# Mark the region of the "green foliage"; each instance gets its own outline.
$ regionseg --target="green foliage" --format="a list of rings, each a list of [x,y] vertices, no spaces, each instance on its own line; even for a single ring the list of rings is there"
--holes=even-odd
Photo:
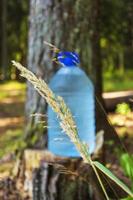
[[[4,155],[15,152],[16,150],[20,148],[20,146],[22,146],[25,144],[22,141],[22,137],[23,133],[22,129],[10,130],[10,129],[6,132],[4,132],[6,133],[2,135],[0,139],[0,157],[1,159]]]
[[[26,1],[20,1],[17,0],[13,1],[7,1],[8,17],[8,25],[7,30],[9,35],[8,40],[8,46],[10,54],[10,56],[9,60],[15,58],[18,60],[23,60],[24,56],[26,59],[27,48],[26,44],[28,31],[27,33],[28,27],[27,21],[28,15],[28,2]]]
[[[6,76],[8,79],[15,78],[17,72],[16,71],[11,69],[10,62],[13,58],[17,60],[25,63],[27,58],[27,47],[28,27],[28,1],[21,1],[15,0],[13,1],[7,1],[5,2],[6,6],[6,12],[7,12],[5,21],[6,25],[6,41],[5,46],[7,53],[8,51],[7,58],[7,63],[8,65],[6,69]],[[2,71],[1,69],[3,68],[1,61],[3,59],[0,59],[0,75]],[[2,40],[3,39],[2,30],[0,33],[0,40]],[[2,9],[2,8],[3,1],[0,1],[0,8]],[[0,51],[0,56],[2,56],[2,47]],[[2,28],[2,23],[0,20],[0,25]],[[1,16],[0,16],[2,19],[2,10],[1,11]]]
[[[118,70],[119,71],[115,70],[113,70],[106,68],[108,69],[104,69],[103,76],[103,88],[104,92],[121,91],[127,90],[131,90],[133,87],[133,70],[129,69],[126,69],[123,74]]]
[[[126,176],[131,180],[131,184],[132,190],[133,192],[133,155],[131,155],[127,153],[122,153],[120,157],[120,164]],[[132,198],[130,197],[128,197],[123,199],[121,200],[132,200]]]
[[[132,186],[133,184],[133,155],[129,155],[128,153],[125,153],[121,155],[120,159],[120,163],[124,171],[125,175],[129,177],[132,182]]]
[[[130,27],[129,20],[131,20],[133,14],[130,12],[132,12],[133,6],[132,0],[120,1],[122,0],[113,1],[115,0],[102,0],[102,10],[101,14],[102,20],[102,35],[110,41],[114,43],[116,41],[122,44],[122,43],[126,43],[127,40],[131,40],[128,37],[130,33]]]
[[[124,115],[126,115],[131,112],[131,110],[129,104],[128,104],[124,102],[119,104],[118,104],[116,108],[116,113]]]
[[[101,21],[101,36],[100,40],[101,40],[102,63],[104,70],[104,75],[103,73],[104,78],[103,83],[104,81],[104,91],[112,91],[129,90],[133,88],[133,72],[132,68],[133,64],[133,60],[132,53],[133,55],[132,40],[132,35],[131,31],[133,15],[133,1],[131,0],[124,1],[120,0],[115,1],[111,0],[102,0]],[[131,69],[130,70],[131,73],[127,73],[127,69]],[[107,73],[111,76],[106,76],[105,72],[106,73]]]
[[[133,198],[132,197],[129,197],[125,198],[120,200],[132,200]]]

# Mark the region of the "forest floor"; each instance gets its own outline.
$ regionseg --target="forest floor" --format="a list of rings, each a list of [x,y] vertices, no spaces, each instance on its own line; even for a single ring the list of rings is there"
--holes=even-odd
[[[0,134],[0,161],[3,157],[8,160],[12,154],[16,147],[17,142],[19,141],[23,133],[24,117],[24,111],[25,91],[25,84],[21,84],[16,82],[8,82],[8,83],[0,85]],[[10,168],[10,163],[6,162],[8,163],[4,163],[4,165],[0,164],[0,177],[5,175],[9,172],[8,171],[4,169],[9,168]]]
[[[10,83],[2,84],[0,86],[0,92],[1,90],[0,97],[0,198],[2,197],[3,193],[3,183],[7,181],[7,183],[9,187],[8,190],[10,187],[10,180],[9,178],[12,171],[14,164],[14,160],[12,163],[11,159],[12,161],[13,152],[16,150],[23,135],[24,129],[23,130],[24,124],[24,107],[26,88],[25,84],[21,84],[16,82],[8,82]],[[133,153],[132,143],[133,135],[133,113],[129,113],[128,115],[123,115],[114,113],[110,113],[108,117],[111,119],[112,123],[117,131],[117,132],[121,139],[120,139],[126,148],[128,152]],[[23,198],[19,196],[19,193],[15,192],[16,197],[10,199],[17,200],[24,200]],[[14,183],[12,181],[11,185],[13,185],[14,189],[11,186],[11,190],[15,190],[18,191],[14,188],[16,187]],[[113,156],[109,155],[110,159],[108,160],[113,160]],[[9,190],[3,195],[8,195]],[[114,152],[118,152],[116,147]],[[107,155],[110,153],[108,151]],[[111,145],[111,143],[108,144]]]
[[[24,129],[24,104],[25,100],[26,88],[25,84],[13,81],[3,84],[0,85],[0,138],[0,200],[28,200],[27,194],[26,193],[25,195],[23,191],[18,190],[16,183],[16,181],[11,178],[12,176],[13,170],[16,163],[14,156],[14,151],[18,148],[19,144],[19,142],[21,139],[23,135]]]

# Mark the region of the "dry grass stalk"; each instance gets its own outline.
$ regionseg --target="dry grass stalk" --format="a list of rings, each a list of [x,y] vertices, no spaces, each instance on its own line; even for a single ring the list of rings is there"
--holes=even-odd
[[[19,63],[14,61],[12,61],[12,64],[21,72],[21,76],[25,78],[30,82],[32,83],[34,87],[38,92],[47,102],[56,113],[60,120],[60,125],[64,132],[69,136],[71,140],[75,145],[77,149],[80,153],[84,161],[84,162],[89,163],[92,167],[96,175],[104,193],[107,200],[109,200],[109,198],[106,192],[99,175],[95,166],[92,161],[88,151],[88,146],[80,140],[76,126],[72,115],[69,109],[66,105],[62,97],[58,96],[56,96],[48,86],[45,81],[40,78],[37,78],[34,74]]]
[[[85,162],[88,162],[87,156],[85,156],[86,154],[86,145],[81,142],[78,136],[78,133],[75,122],[69,109],[66,105],[62,97],[58,96],[56,96],[48,86],[45,81],[40,78],[38,78],[30,71],[24,67],[19,63],[14,61],[12,61],[13,65],[19,70],[21,71],[21,76],[25,78],[32,83],[34,87],[38,92],[47,102],[56,113],[57,115],[60,119],[60,125],[64,132],[69,136],[71,140],[76,146],[78,150],[81,154]]]
[[[133,194],[131,190],[114,176],[113,174],[111,175],[110,176],[111,172],[107,172],[107,169],[102,170],[104,169],[103,168],[99,162],[100,166],[100,167],[97,166],[95,162],[93,162],[90,155],[89,154],[88,150],[88,146],[80,140],[76,126],[75,122],[69,109],[66,105],[62,97],[57,96],[52,92],[48,86],[43,80],[39,78],[39,79],[30,71],[21,65],[21,64],[14,61],[12,61],[13,65],[18,68],[21,72],[21,76],[25,77],[27,79],[32,83],[34,87],[38,92],[47,102],[56,113],[60,120],[60,125],[64,132],[69,136],[71,140],[75,145],[77,149],[80,153],[84,161],[85,162],[89,163],[93,169],[96,175],[102,189],[107,200],[109,200],[109,198],[107,194],[104,186],[98,173],[97,168],[101,170],[103,172],[115,182],[125,191],[132,197],[133,197]],[[43,42],[50,47],[54,52],[59,52],[59,49],[55,46],[45,41]]]

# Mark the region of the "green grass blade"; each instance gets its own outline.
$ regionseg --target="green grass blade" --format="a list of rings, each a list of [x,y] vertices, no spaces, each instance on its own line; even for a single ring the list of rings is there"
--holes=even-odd
[[[96,161],[93,161],[93,164],[102,172],[112,180],[120,187],[128,194],[132,197],[133,197],[133,194],[131,190],[120,180],[108,169],[103,165],[100,163]]]

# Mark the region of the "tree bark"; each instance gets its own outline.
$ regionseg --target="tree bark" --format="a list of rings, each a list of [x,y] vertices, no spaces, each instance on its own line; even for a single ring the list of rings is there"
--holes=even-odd
[[[101,199],[104,200],[105,198],[94,173],[90,165],[83,163],[81,159],[60,158],[51,154],[47,151],[42,151],[44,152],[37,152],[38,154],[41,153],[42,156],[41,163],[40,167],[33,170],[33,200],[68,200],[66,199],[73,200],[97,200]],[[30,154],[32,154],[32,151],[30,151]],[[30,166],[32,164],[30,163],[29,163]],[[28,159],[27,162],[28,163]]]

